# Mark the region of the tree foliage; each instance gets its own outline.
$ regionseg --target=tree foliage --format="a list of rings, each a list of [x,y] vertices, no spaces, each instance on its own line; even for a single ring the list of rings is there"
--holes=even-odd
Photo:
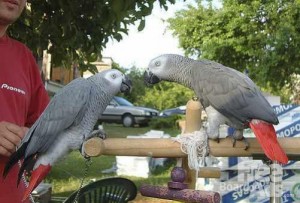
[[[131,93],[127,95],[121,95],[136,105],[143,106],[151,107],[159,110],[163,110],[169,108],[177,107],[185,104],[194,96],[193,91],[183,86],[176,83],[166,82],[161,82],[157,84],[150,87],[145,86],[144,82],[143,77],[144,70],[139,69],[135,67],[127,70],[123,69],[118,66],[113,67],[115,68],[117,67],[123,71],[121,72],[126,72],[126,74],[132,81],[132,85],[133,87]]]
[[[261,86],[266,88],[270,88],[274,91],[279,91],[283,86],[291,84],[292,74],[300,74],[300,1],[296,0],[276,0],[272,1],[258,0],[249,1],[243,0],[223,0],[221,9],[214,8],[212,4],[206,7],[199,0],[196,7],[190,6],[187,9],[177,12],[175,17],[169,20],[170,28],[179,39],[180,45],[185,51],[185,55],[214,60],[223,64],[241,71],[248,70],[249,76]]]
[[[48,0],[42,1],[30,0],[20,19],[10,27],[9,31],[11,36],[27,44],[37,57],[42,57],[43,50],[47,50],[52,56],[52,64],[55,66],[63,65],[70,68],[70,64],[77,63],[82,70],[88,69],[95,72],[95,67],[88,63],[95,61],[100,54],[101,57],[101,52],[110,38],[120,41],[122,38],[122,34],[127,34],[128,30],[128,25],[139,22],[138,30],[142,30],[145,25],[145,16],[151,14],[155,0],[68,0]],[[168,3],[174,3],[174,0],[159,0],[159,5],[166,10]]]
[[[140,102],[147,106],[151,106],[154,108],[161,110],[168,108],[179,107],[177,106],[185,105],[194,95],[193,91],[179,84],[171,82],[167,82],[163,81],[155,85],[146,91],[144,96],[140,98]]]

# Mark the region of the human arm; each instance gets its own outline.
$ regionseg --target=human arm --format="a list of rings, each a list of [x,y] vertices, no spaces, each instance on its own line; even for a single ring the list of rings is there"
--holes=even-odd
[[[41,77],[41,73],[40,75],[39,69],[32,55],[29,56],[30,60],[31,68],[29,69],[29,73],[31,80],[31,88],[30,93],[31,93],[29,106],[28,107],[27,116],[25,124],[26,127],[31,127],[39,117],[44,110],[45,108],[48,104],[50,99],[43,83]]]

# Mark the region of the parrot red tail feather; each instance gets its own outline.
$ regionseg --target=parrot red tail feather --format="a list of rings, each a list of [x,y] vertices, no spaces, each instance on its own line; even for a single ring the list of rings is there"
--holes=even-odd
[[[23,201],[27,199],[31,193],[41,182],[44,179],[51,169],[51,166],[49,165],[39,165],[39,167],[32,172],[29,184],[29,186],[27,187],[23,197]]]
[[[273,125],[269,123],[263,121],[257,120],[252,120],[250,123],[250,127],[253,131],[255,135],[263,150],[268,158],[274,161],[277,161],[282,164],[286,164],[288,162],[288,158],[286,154],[282,148],[281,147],[277,139],[276,133]]]

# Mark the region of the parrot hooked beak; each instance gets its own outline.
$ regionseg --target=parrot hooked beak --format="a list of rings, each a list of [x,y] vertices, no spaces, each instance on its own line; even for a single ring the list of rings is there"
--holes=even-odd
[[[124,79],[123,77],[120,91],[123,93],[130,93],[132,88],[132,81],[128,78],[130,77],[124,76]]]
[[[149,86],[152,84],[155,84],[161,81],[158,77],[151,72],[149,71],[145,71],[144,74],[144,80],[146,85]]]
[[[25,191],[23,197],[23,201],[27,199],[31,193],[41,182],[47,175],[50,171],[51,170],[51,166],[49,165],[39,165],[39,167],[34,170],[33,171],[31,175],[30,181],[28,186]]]

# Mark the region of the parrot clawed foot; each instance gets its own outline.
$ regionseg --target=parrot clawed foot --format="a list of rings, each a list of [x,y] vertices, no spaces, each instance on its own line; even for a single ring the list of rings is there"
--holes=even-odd
[[[214,140],[219,144],[220,142],[220,138],[218,137]]]
[[[232,147],[235,147],[236,146],[236,142],[237,140],[233,138],[232,139]]]
[[[242,141],[243,141],[245,146],[244,150],[248,150],[250,145],[249,144],[248,140],[244,137],[243,137]]]
[[[273,161],[266,157],[263,159],[262,160],[263,164],[270,166],[273,162]]]
[[[89,134],[88,135],[84,140],[84,142],[83,143],[94,137],[98,137],[102,139],[106,139],[107,135],[106,135],[105,131],[102,130],[102,129],[99,129],[95,130]],[[85,154],[84,145],[85,144],[82,144],[79,150],[83,157],[87,159],[88,158],[90,158]]]
[[[233,137],[232,140],[233,147],[237,146],[236,145],[236,141],[238,140],[239,141],[243,141],[245,146],[244,150],[247,150],[249,148],[249,144],[248,140],[244,137],[240,139],[237,139]]]
[[[107,135],[106,135],[105,131],[104,131],[100,129],[96,130],[95,130],[91,133],[90,133],[88,137],[90,137],[88,139],[92,138],[93,137],[98,137],[102,139],[106,139]]]

